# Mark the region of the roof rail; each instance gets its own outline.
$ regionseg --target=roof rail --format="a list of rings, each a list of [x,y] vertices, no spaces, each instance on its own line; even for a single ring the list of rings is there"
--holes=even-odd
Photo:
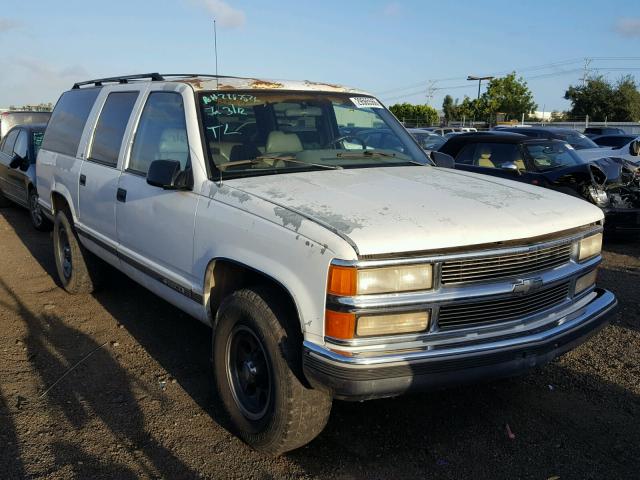
[[[82,86],[88,85],[101,86],[105,83],[115,83],[126,84],[129,80],[144,79],[150,79],[153,81],[160,81],[164,80],[164,77],[158,73],[149,73],[145,74],[141,74],[112,77],[91,80],[75,83],[72,88],[74,89],[78,89]]]

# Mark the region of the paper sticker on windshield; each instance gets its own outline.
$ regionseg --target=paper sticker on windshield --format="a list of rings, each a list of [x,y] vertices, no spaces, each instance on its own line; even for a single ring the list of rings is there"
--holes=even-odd
[[[384,108],[377,99],[370,97],[351,97],[350,99],[354,104],[358,108]]]

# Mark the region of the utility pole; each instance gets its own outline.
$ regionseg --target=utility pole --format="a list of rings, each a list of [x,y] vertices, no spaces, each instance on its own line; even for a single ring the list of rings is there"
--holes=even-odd
[[[478,90],[477,99],[481,98],[480,97],[481,87],[481,82],[484,80],[491,80],[496,77],[490,76],[486,76],[482,77],[469,75],[467,78],[468,81],[478,81]]]
[[[434,94],[437,89],[435,86],[437,80],[431,80],[428,82],[427,91],[426,89],[427,104],[430,105],[432,100],[434,96]]]
[[[589,67],[593,59],[585,57],[584,60],[582,83],[583,87],[586,85],[586,82],[589,77],[590,72],[590,68]]]

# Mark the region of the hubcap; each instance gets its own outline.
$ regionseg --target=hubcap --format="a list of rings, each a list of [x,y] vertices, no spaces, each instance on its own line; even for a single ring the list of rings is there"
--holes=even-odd
[[[250,328],[241,325],[236,327],[228,338],[226,349],[226,367],[228,380],[234,400],[244,416],[252,420],[259,420],[266,414],[271,398],[272,376],[263,345]]]
[[[58,233],[58,238],[59,242],[58,253],[59,261],[62,267],[62,269],[65,279],[70,279],[72,272],[72,255],[70,247],[66,230],[64,227],[60,227]]]

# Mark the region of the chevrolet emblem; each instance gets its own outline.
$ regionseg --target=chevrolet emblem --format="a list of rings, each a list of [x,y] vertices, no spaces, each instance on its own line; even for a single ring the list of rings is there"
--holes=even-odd
[[[539,277],[534,277],[536,278],[531,278],[519,280],[513,284],[513,293],[517,295],[525,295],[529,293],[535,292],[541,288],[543,284],[543,280]]]

